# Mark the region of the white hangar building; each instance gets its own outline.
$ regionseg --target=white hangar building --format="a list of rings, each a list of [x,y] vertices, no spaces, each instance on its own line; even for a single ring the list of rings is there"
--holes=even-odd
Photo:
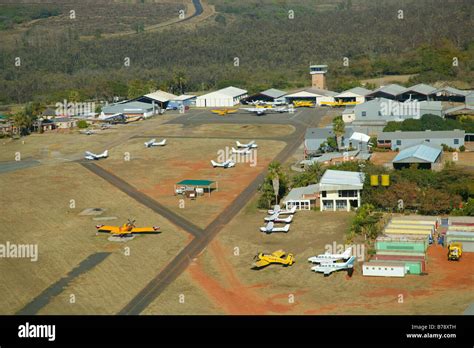
[[[240,100],[247,97],[248,95],[246,90],[230,86],[210,93],[199,96],[196,99],[196,107],[232,107],[240,103]]]

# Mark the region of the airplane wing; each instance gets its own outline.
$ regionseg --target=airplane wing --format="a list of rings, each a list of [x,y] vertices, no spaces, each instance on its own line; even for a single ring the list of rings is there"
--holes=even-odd
[[[103,226],[98,225],[97,228],[98,232],[118,233],[120,232],[120,228],[117,226],[101,225]]]
[[[334,269],[325,269],[324,271],[324,275],[328,275],[332,273],[332,272],[336,270]]]
[[[132,228],[133,229],[129,232],[132,233],[154,233],[158,232],[160,228],[155,226],[151,227],[150,227]]]
[[[272,255],[279,258],[283,257],[286,253],[282,250],[278,250],[274,252],[273,251]]]
[[[270,264],[268,261],[264,260],[260,260],[254,263],[254,267],[258,267],[258,268],[266,266]]]
[[[233,113],[237,112],[237,109],[231,109],[226,111],[228,112],[226,113]]]

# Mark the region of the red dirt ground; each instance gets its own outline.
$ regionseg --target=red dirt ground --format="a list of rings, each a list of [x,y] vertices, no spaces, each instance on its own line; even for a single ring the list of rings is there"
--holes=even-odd
[[[326,305],[316,308],[305,310],[303,314],[331,314],[337,312],[342,307],[350,309],[362,309],[369,314],[383,312],[389,314],[392,307],[395,314],[400,308],[396,298],[401,294],[410,302],[427,299],[431,301],[438,297],[441,293],[445,295],[450,291],[455,297],[456,293],[472,290],[474,283],[474,253],[465,253],[461,262],[448,262],[446,256],[446,249],[436,245],[429,247],[428,252],[429,276],[408,276],[401,280],[406,287],[400,290],[400,284],[394,287],[393,279],[387,278],[361,278],[356,280],[367,282],[367,289],[375,289],[354,294],[354,302]],[[243,284],[238,278],[231,264],[227,261],[230,251],[225,251],[218,241],[213,241],[209,249],[216,269],[223,278],[217,279],[206,273],[199,261],[189,268],[192,278],[200,288],[204,290],[212,301],[227,314],[280,314],[291,313],[299,303],[291,304],[283,304],[275,302],[287,299],[288,293],[277,294],[265,299],[257,291],[272,284],[255,284],[251,285]],[[423,289],[409,289],[419,283],[423,284]],[[307,290],[301,290],[298,294],[304,294]]]
[[[210,245],[210,250],[216,267],[225,280],[221,281],[214,278],[205,272],[199,260],[188,269],[192,278],[207,294],[212,301],[227,314],[241,315],[252,314],[278,314],[290,312],[297,303],[289,304],[280,304],[275,302],[277,300],[289,297],[287,293],[274,295],[269,298],[263,298],[254,290],[268,286],[265,284],[246,285],[241,283],[227,259],[230,252],[225,252],[218,241],[214,240]],[[303,293],[302,290],[299,294]]]

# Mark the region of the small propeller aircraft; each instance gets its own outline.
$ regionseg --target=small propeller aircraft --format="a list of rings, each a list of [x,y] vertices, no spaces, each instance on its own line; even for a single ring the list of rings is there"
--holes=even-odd
[[[228,160],[224,162],[217,162],[213,160],[211,160],[211,163],[214,168],[216,167],[229,168],[235,167],[235,162],[231,161],[233,160]]]
[[[276,205],[273,210],[268,210],[268,214],[274,215],[273,214],[277,213],[280,215],[291,214],[295,214],[297,209],[296,210],[296,206],[294,206],[290,209],[281,210],[280,206]]]
[[[89,130],[84,130],[80,131],[81,134],[90,135],[97,134],[97,132],[92,130],[87,129]]]
[[[239,110],[237,109],[214,109],[216,110],[211,110],[211,112],[217,114],[221,116],[224,116],[228,114],[237,112]]]
[[[273,221],[271,222],[280,223],[287,223],[287,224],[292,222],[294,215],[290,215],[285,218],[283,218],[279,217],[279,213],[275,213],[275,214],[265,217],[264,220],[268,222]]]
[[[355,256],[351,256],[347,261],[343,262],[330,262],[322,263],[318,265],[311,268],[314,272],[323,273],[324,273],[324,276],[328,276],[333,272],[343,270],[348,270],[350,277],[352,274],[355,260]]]
[[[246,148],[239,150],[238,150],[233,147],[232,148],[232,153],[235,154],[242,154],[249,155],[251,153],[251,149],[250,148]]]
[[[149,148],[155,146],[165,146],[166,144],[167,139],[163,139],[162,141],[158,142],[157,143],[155,138],[154,138],[149,141],[144,143],[145,147]]]
[[[308,258],[308,261],[314,263],[321,263],[332,262],[341,260],[345,260],[349,259],[352,255],[352,248],[348,248],[341,254],[334,254],[328,253],[322,254]]]
[[[255,141],[255,140],[252,141],[246,144],[241,143],[238,141],[236,141],[236,144],[238,148],[257,148],[258,146]]]
[[[85,152],[85,156],[84,158],[88,160],[98,160],[102,158],[107,158],[108,156],[108,150],[105,150],[103,153],[99,154],[95,154],[91,152],[87,151]]]
[[[285,267],[290,266],[295,262],[293,253],[287,253],[282,250],[278,250],[270,254],[258,253],[254,258],[255,261],[252,268],[256,269],[260,269],[267,266],[271,264],[280,264]]]
[[[251,113],[255,113],[257,116],[261,116],[267,113],[272,112],[281,113],[290,111],[289,110],[289,109],[285,107],[272,108],[271,106],[265,107],[258,106],[254,108],[242,108],[239,110],[243,110]]]
[[[291,224],[287,224],[283,227],[275,227],[273,222],[269,221],[264,227],[260,227],[260,231],[269,234],[275,232],[282,232],[286,233],[289,231],[290,225]]]
[[[134,234],[157,233],[160,231],[160,227],[155,226],[149,227],[145,227],[137,228],[135,225],[135,220],[128,219],[127,223],[126,223],[121,226],[96,225],[97,232],[101,232],[108,233],[114,236],[123,237],[129,237]]]
[[[314,102],[310,101],[306,101],[302,100],[303,101],[293,101],[293,106],[296,107],[313,107],[315,106]]]

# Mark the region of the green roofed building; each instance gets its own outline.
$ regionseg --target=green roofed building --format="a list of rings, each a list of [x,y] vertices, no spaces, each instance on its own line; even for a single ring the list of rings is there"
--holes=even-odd
[[[207,189],[209,196],[210,196],[211,191],[214,187],[218,192],[218,184],[216,181],[208,180],[199,180],[187,179],[179,182],[175,184],[175,193],[176,193],[180,194],[189,189],[196,189],[198,188]]]

